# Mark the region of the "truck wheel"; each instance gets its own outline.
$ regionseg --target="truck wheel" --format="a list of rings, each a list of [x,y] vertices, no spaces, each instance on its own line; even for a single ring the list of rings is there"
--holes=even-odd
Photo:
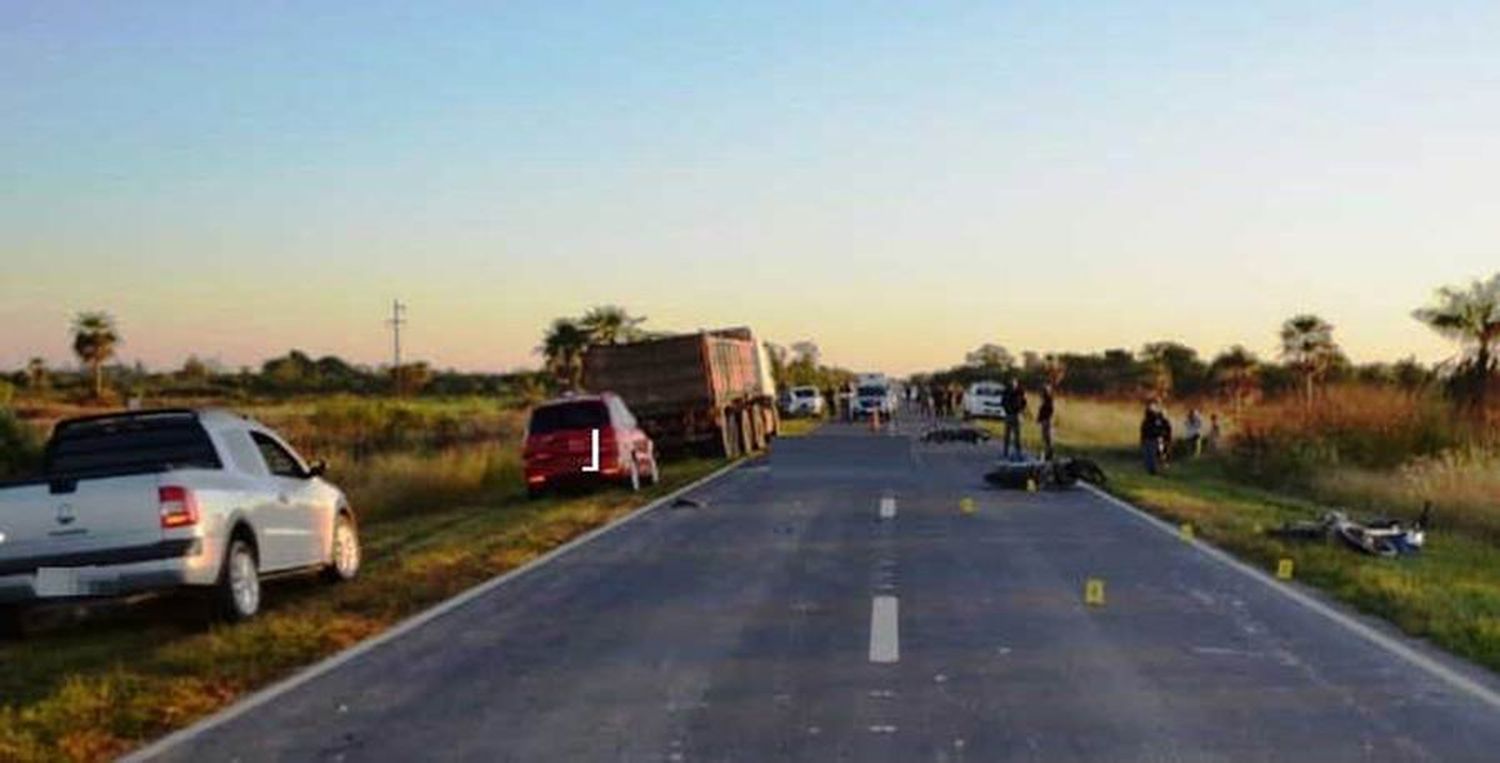
[[[19,639],[25,636],[25,622],[26,608],[22,605],[0,605],[0,639]]]
[[[232,623],[252,618],[259,610],[261,594],[256,554],[251,544],[242,538],[233,538],[228,546],[219,580],[215,592],[219,611],[222,617]]]
[[[332,544],[329,564],[325,571],[325,579],[333,583],[347,582],[357,576],[361,561],[361,549],[357,527],[349,515],[340,512],[334,522]]]

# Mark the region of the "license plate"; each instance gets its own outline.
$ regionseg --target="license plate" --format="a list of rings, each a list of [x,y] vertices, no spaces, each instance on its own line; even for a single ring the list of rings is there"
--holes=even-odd
[[[75,596],[79,594],[79,584],[78,571],[73,568],[48,568],[44,567],[38,569],[34,584],[35,595],[42,598],[64,597]]]

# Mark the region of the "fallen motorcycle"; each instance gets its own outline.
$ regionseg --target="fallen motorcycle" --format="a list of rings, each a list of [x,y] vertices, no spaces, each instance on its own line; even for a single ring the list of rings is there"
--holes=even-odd
[[[1090,459],[1065,457],[1049,461],[1000,462],[983,476],[987,483],[1006,489],[1054,489],[1072,487],[1081,481],[1101,486],[1107,483],[1107,476],[1100,466]]]
[[[1315,540],[1340,542],[1354,550],[1379,557],[1393,557],[1417,553],[1424,546],[1427,532],[1431,525],[1431,502],[1426,502],[1420,516],[1415,522],[1405,523],[1398,519],[1382,518],[1362,522],[1350,518],[1344,511],[1328,511],[1317,521],[1288,522],[1267,532],[1270,536],[1290,540]]]
[[[971,444],[979,444],[991,439],[990,433],[982,429],[971,427],[943,427],[929,430],[923,434],[921,438],[924,443],[934,443],[965,442]]]

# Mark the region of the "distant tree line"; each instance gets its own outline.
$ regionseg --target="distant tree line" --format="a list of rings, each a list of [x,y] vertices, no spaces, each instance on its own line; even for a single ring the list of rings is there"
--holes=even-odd
[[[1014,378],[1033,388],[1051,382],[1066,394],[1115,397],[1198,398],[1217,395],[1237,409],[1258,397],[1295,395],[1311,406],[1327,385],[1353,382],[1394,387],[1413,392],[1438,388],[1461,406],[1485,413],[1496,394],[1497,369],[1500,365],[1500,273],[1489,278],[1438,290],[1431,304],[1413,311],[1413,317],[1459,345],[1460,353],[1453,359],[1429,366],[1410,358],[1394,362],[1352,363],[1335,339],[1335,326],[1313,313],[1290,316],[1280,327],[1278,357],[1262,359],[1238,344],[1207,358],[1180,342],[1166,340],[1145,344],[1137,350],[1118,348],[1096,353],[1022,353],[1019,361],[1003,346],[987,342],[966,355],[963,365],[912,377],[915,382],[948,385]]]

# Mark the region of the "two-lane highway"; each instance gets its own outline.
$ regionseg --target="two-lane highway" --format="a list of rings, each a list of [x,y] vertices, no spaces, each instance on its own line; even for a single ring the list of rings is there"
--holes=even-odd
[[[692,492],[701,508],[661,507],[373,649],[148,752],[164,760],[1031,760],[1188,761],[1211,760],[1494,760],[1500,745],[1494,676],[1388,635],[1372,642],[1334,615],[1312,608],[1088,490],[1030,493],[987,491],[979,477],[994,448],[931,444],[832,424],[809,437],[779,441],[772,453]],[[1090,577],[1105,581],[1105,605],[1085,606],[1082,589]]]

